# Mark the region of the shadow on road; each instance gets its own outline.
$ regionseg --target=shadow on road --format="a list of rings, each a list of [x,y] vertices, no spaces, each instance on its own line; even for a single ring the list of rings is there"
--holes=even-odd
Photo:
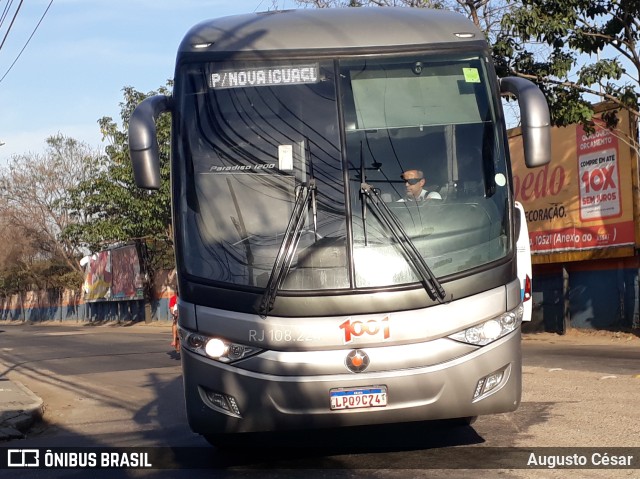
[[[431,451],[442,451],[453,446],[466,446],[483,443],[484,439],[470,426],[456,426],[444,421],[427,422],[307,431],[298,431],[274,434],[256,434],[228,443],[234,447],[213,448],[206,462],[209,467],[220,469],[287,469],[362,469],[429,468],[435,456]],[[179,453],[176,458],[181,463]]]

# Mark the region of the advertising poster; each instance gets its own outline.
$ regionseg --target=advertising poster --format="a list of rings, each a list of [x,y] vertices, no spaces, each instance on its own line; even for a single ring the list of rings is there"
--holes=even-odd
[[[111,290],[111,300],[131,300],[144,298],[143,284],[139,259],[135,245],[129,245],[111,250],[112,279]]]
[[[83,286],[84,298],[86,302],[106,301],[139,300],[144,298],[144,280],[137,250],[135,245],[127,245],[99,252],[83,258],[81,265],[85,270],[85,277]]]
[[[111,278],[111,270],[110,251],[104,251],[96,253],[89,257],[85,267],[85,279],[83,288],[86,301],[93,301],[106,300],[110,298]]]
[[[580,124],[577,129],[578,173],[580,189],[580,217],[582,221],[621,216],[621,205],[619,185],[620,179],[618,164],[618,139],[612,132],[606,129],[599,129],[592,135],[588,135]]]
[[[629,116],[621,114],[618,130],[608,131],[600,120],[596,120],[595,132],[589,134],[579,125],[551,129],[552,157],[550,164],[543,167],[528,169],[524,164],[521,135],[513,136],[509,139],[516,200],[520,201],[526,210],[532,255],[572,251],[581,251],[635,245],[631,156],[630,148],[621,139],[621,132],[629,132]]]

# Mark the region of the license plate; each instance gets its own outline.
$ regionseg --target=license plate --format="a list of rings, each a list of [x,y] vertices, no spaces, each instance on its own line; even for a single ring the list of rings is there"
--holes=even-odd
[[[383,386],[376,386],[372,387],[330,389],[330,404],[331,410],[333,410],[379,407],[383,407],[387,405],[387,389]]]

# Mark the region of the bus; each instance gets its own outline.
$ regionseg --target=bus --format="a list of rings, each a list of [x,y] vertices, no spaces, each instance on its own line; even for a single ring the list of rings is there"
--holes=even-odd
[[[153,190],[161,185],[156,123],[159,114],[171,113],[171,201],[179,298],[179,328],[186,413],[190,427],[214,445],[268,431],[291,431],[449,419],[464,422],[481,415],[515,411],[521,399],[521,323],[523,310],[516,249],[518,226],[501,95],[514,95],[519,102],[526,163],[530,168],[548,163],[550,156],[549,113],[544,96],[535,85],[521,78],[497,78],[485,36],[467,19],[451,12],[406,8],[348,8],[275,11],[233,16],[204,21],[187,32],[178,49],[172,94],[147,97],[136,107],[129,121],[129,148],[136,185]],[[417,187],[429,192],[423,202],[408,193]]]

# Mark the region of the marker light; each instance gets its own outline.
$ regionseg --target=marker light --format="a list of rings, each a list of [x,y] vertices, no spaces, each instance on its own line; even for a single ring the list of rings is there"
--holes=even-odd
[[[532,296],[531,297],[532,291],[531,278],[527,274],[525,280],[525,285],[523,293],[523,302],[530,300]]]

